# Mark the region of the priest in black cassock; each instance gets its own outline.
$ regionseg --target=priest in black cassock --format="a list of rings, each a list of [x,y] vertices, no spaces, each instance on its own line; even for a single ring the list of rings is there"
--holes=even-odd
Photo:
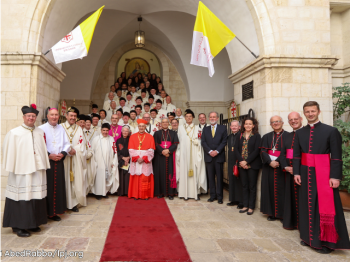
[[[171,200],[173,200],[173,196],[177,194],[176,190],[177,186],[176,177],[175,152],[179,143],[178,137],[176,132],[169,130],[169,121],[167,118],[163,118],[161,124],[162,129],[155,132],[154,134],[154,138],[156,149],[153,161],[154,181],[154,195],[157,195],[159,199],[166,195]]]
[[[130,175],[129,171],[129,167],[130,157],[128,147],[130,135],[130,126],[126,125],[124,125],[122,129],[122,136],[117,140],[116,144],[118,157],[119,169],[119,181],[118,196],[127,196],[128,194],[129,182]],[[127,113],[129,112],[124,112]]]
[[[296,132],[294,148],[293,149],[293,169],[295,182],[300,185],[299,194],[299,228],[301,241],[301,245],[313,247],[318,253],[327,254],[331,252],[335,249],[350,249],[349,237],[343,211],[338,189],[342,175],[342,138],[338,130],[331,126],[321,123],[318,117],[321,112],[318,103],[314,101],[309,101],[304,104],[303,109],[304,114],[308,122],[306,126]]]
[[[70,150],[70,143],[62,126],[58,124],[59,116],[58,110],[52,107],[47,114],[48,122],[38,127],[44,131],[46,139],[47,150],[50,162],[50,167],[52,168],[46,170],[47,184],[47,210],[48,218],[59,222],[61,219],[58,215],[64,214],[67,209],[66,200],[65,177],[64,164],[64,160],[67,154]]]
[[[232,133],[228,136],[227,140],[228,152],[228,165],[229,187],[229,203],[227,203],[227,206],[232,206],[237,205],[237,209],[242,209],[243,207],[243,199],[242,184],[240,178],[237,178],[233,173],[233,169],[236,164],[235,148],[236,144],[238,145],[237,139],[239,139],[241,133],[240,130],[240,125],[239,121],[235,120],[233,120],[230,124],[230,128]]]
[[[293,132],[287,134],[283,144],[281,152],[280,161],[282,169],[286,171],[285,186],[285,198],[283,220],[283,228],[288,229],[294,229],[298,228],[298,185],[294,182],[293,169],[293,150],[295,139],[295,133],[298,129],[302,128],[302,118],[299,113],[295,112],[291,112],[288,116],[289,125],[293,128]]]
[[[282,220],[284,211],[285,189],[285,180],[286,172],[282,170],[280,163],[280,156],[281,150],[288,132],[283,130],[283,119],[279,116],[274,116],[270,118],[270,124],[274,131],[266,134],[262,137],[261,152],[261,156],[263,164],[261,183],[261,204],[260,211],[264,214],[268,215],[267,221],[273,221],[277,218]]]

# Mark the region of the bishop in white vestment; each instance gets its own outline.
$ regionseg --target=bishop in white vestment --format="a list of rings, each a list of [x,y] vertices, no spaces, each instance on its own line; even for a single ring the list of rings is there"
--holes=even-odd
[[[46,171],[50,166],[44,135],[42,130],[34,126],[39,111],[36,110],[36,105],[32,104],[30,107],[26,106],[22,107],[23,119],[24,123],[20,126],[9,131],[6,136],[3,143],[3,169],[8,172],[8,180],[5,192],[5,205],[3,221],[3,227],[12,227],[14,233],[21,237],[29,237],[30,233],[27,230],[34,232],[41,232],[39,225],[47,223],[46,198],[47,194]]]
[[[176,169],[179,176],[176,177],[178,182],[178,196],[187,200],[189,198],[200,199],[199,194],[206,193],[207,187],[207,182],[206,171],[203,152],[198,139],[198,126],[193,124],[194,113],[188,109],[185,114],[186,124],[183,125],[179,125],[178,132],[179,143],[176,154]]]
[[[102,126],[100,135],[94,138],[92,142],[92,146],[94,153],[96,163],[97,167],[97,171],[96,175],[95,182],[91,190],[92,193],[95,194],[97,199],[100,200],[102,196],[104,197],[108,197],[107,194],[109,192],[112,194],[116,192],[119,186],[119,180],[118,159],[115,142],[113,137],[109,136],[110,125],[106,123],[102,125]]]
[[[86,157],[87,153],[86,146],[86,142],[84,138],[83,131],[79,126],[75,124],[77,115],[79,114],[79,109],[72,107],[67,109],[67,120],[65,123],[61,124],[65,130],[67,136],[70,142],[71,148],[71,153],[68,154],[64,161],[65,170],[66,188],[67,208],[72,210],[74,212],[79,212],[77,205],[79,204],[82,206],[87,206],[86,197]]]

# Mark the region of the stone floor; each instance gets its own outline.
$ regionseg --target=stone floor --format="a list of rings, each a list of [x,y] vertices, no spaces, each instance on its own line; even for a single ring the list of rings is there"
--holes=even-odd
[[[207,197],[202,197],[201,201],[190,200],[186,202],[177,198],[172,201],[166,200],[181,233],[188,250],[193,261],[208,261],[212,262],[219,261],[324,261],[350,261],[350,251],[336,251],[329,255],[321,255],[306,247],[299,246],[298,230],[290,231],[282,229],[280,221],[268,222],[264,216],[257,212],[250,216],[239,214],[237,208],[207,202]],[[1,243],[2,255],[8,250],[16,251],[31,250],[37,250],[53,251],[57,249],[61,251],[84,251],[84,257],[67,258],[64,261],[99,261],[108,229],[118,199],[115,195],[99,201],[92,197],[88,197],[88,206],[80,209],[80,213],[73,213],[69,212],[62,216],[62,222],[49,221],[46,225],[41,226],[42,232],[33,234],[30,238],[18,238],[9,228],[2,228],[1,235]],[[2,261],[62,261],[57,258],[30,258],[2,257]],[[346,213],[347,224],[350,228],[350,213]],[[224,202],[228,201],[228,195],[226,191]]]

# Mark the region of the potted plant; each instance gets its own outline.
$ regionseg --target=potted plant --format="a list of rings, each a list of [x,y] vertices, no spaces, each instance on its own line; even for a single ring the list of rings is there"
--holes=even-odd
[[[343,178],[339,187],[340,191],[340,195],[343,207],[343,209],[350,211],[350,145],[350,122],[345,119],[350,117],[349,116],[348,112],[350,112],[349,106],[350,106],[350,83],[345,83],[341,86],[334,88],[333,96],[334,100],[333,105],[333,113],[334,125],[339,131],[342,137],[342,143],[343,141],[342,149],[343,171]]]

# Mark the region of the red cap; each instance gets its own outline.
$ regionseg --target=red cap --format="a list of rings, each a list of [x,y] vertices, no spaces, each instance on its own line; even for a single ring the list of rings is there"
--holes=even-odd
[[[137,122],[139,124],[146,124],[147,126],[147,121],[143,119],[138,119]]]

